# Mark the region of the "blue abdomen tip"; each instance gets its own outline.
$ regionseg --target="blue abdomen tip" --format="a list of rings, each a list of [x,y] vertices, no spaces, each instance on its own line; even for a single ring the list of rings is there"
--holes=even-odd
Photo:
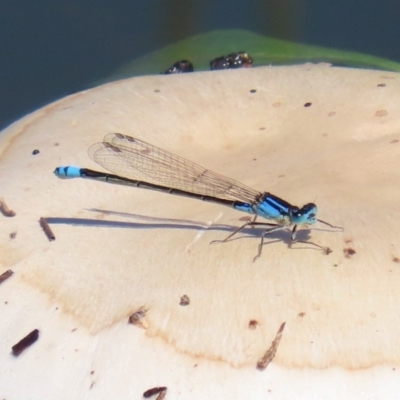
[[[59,166],[61,167],[57,167],[54,171],[55,175],[62,178],[68,178],[68,177],[72,178],[77,177],[81,177],[81,169],[80,167],[72,166]]]

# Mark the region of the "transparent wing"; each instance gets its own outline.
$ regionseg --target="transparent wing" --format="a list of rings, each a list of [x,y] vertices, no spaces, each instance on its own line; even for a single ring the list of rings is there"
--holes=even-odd
[[[247,202],[253,202],[261,193],[238,182],[208,170],[190,161],[157,147],[135,138],[118,133],[113,133],[105,136],[103,142],[95,144],[89,148],[88,154],[93,160],[104,168],[118,175],[131,179],[145,181],[187,191],[205,195]]]

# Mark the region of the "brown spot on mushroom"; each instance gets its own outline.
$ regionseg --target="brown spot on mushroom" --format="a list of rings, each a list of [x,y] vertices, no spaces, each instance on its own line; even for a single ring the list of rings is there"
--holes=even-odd
[[[304,312],[300,312],[299,314],[298,312],[298,317],[304,317],[306,313]]]
[[[375,116],[377,117],[381,117],[389,115],[387,114],[389,113],[385,110],[379,110],[377,112],[376,110]]]
[[[351,258],[355,253],[356,255],[356,251],[353,249],[349,247],[350,248],[345,248],[344,247],[343,252],[346,258]]]
[[[249,321],[248,325],[249,329],[254,329],[252,330],[256,329],[257,325],[258,327],[259,322],[257,320],[253,319]]]

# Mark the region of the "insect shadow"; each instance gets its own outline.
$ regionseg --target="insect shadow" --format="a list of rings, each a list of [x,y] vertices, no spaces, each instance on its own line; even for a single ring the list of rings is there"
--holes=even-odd
[[[86,218],[47,217],[46,219],[49,224],[61,224],[92,227],[118,228],[131,229],[180,229],[200,231],[222,231],[230,233],[234,232],[239,226],[223,224],[215,224],[211,225],[195,221],[154,217],[137,214],[98,209],[87,209],[87,211],[95,212],[107,215],[138,219],[146,222],[132,222],[103,220]],[[246,227],[236,236],[230,238],[227,242],[239,240],[246,238],[260,238],[263,234],[268,226],[266,221],[266,226],[252,226]],[[287,229],[269,233],[265,237],[266,240],[265,245],[277,242],[284,242],[289,246],[293,243],[290,238],[291,229],[288,226]],[[328,231],[327,229],[313,228],[303,229],[297,231],[297,240],[304,242],[309,240],[311,230],[317,230]],[[295,249],[314,249],[313,247],[307,246],[296,246]]]

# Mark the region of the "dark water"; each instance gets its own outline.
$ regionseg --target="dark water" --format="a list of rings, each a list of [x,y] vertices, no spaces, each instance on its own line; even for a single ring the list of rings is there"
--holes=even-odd
[[[56,99],[84,88],[92,82],[100,80],[111,74],[115,69],[137,57],[179,40],[199,33],[220,29],[245,29],[253,32],[302,43],[355,51],[388,58],[400,62],[400,22],[400,2],[396,0],[355,0],[351,1],[345,0],[273,0],[269,1],[253,0],[242,1],[222,0],[79,0],[1,0],[0,5],[0,52],[1,56],[0,129],[24,115]]]

